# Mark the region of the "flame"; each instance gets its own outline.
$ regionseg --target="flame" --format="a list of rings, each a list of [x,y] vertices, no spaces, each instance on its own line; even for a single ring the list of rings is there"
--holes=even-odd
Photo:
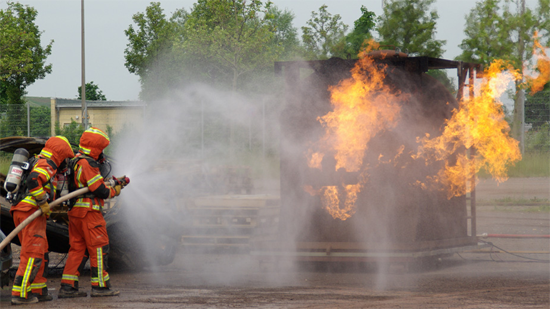
[[[499,182],[507,180],[507,167],[521,159],[521,154],[518,146],[519,142],[509,136],[510,127],[505,120],[501,102],[498,99],[511,81],[520,79],[521,75],[508,64],[501,60],[496,60],[485,70],[484,77],[478,95],[461,101],[458,110],[454,110],[451,118],[447,121],[441,136],[431,139],[429,135],[417,140],[420,144],[416,158],[421,157],[425,158],[427,162],[445,161],[444,168],[431,180],[443,184],[448,190],[448,198],[463,195],[472,189],[465,183],[466,178],[473,178],[480,169],[484,168]],[[464,154],[456,154],[459,149],[476,149],[469,154],[474,159],[472,165],[472,160]]]
[[[349,172],[355,172],[360,170],[364,154],[372,137],[381,132],[396,126],[399,115],[400,107],[397,103],[398,94],[392,94],[390,89],[384,82],[385,75],[382,69],[377,66],[372,58],[366,56],[358,60],[351,72],[352,77],[341,82],[336,87],[329,87],[331,94],[331,100],[334,110],[318,120],[326,127],[326,138],[328,142],[336,152],[335,157],[337,162],[336,169],[344,168]]]
[[[380,154],[378,158],[378,163],[381,164],[388,164],[392,163],[392,161],[394,162],[393,166],[397,166],[398,159],[402,154],[406,146],[402,145],[397,149],[397,152],[393,159],[389,159],[385,160],[383,154]]]
[[[334,159],[336,160],[335,171],[342,168],[349,172],[359,172],[367,169],[363,164],[363,157],[370,141],[376,134],[395,127],[399,118],[400,110],[398,103],[402,95],[390,89],[388,85],[384,83],[385,75],[384,71],[386,67],[375,63],[375,61],[367,54],[379,45],[372,40],[363,52],[359,55],[359,59],[351,71],[351,77],[342,81],[337,86],[330,86],[332,111],[317,119],[325,129],[325,135],[318,144],[319,151],[310,151],[308,155],[308,165],[312,168],[320,168],[322,159],[326,153],[334,153]],[[345,189],[346,197],[343,208],[341,208],[336,187],[326,186],[323,190],[323,206],[335,218],[345,220],[355,213],[355,203],[358,193],[368,178],[364,172],[355,185],[341,185]]]
[[[540,43],[538,39],[538,33],[535,33],[535,36],[533,50],[533,54],[537,60],[536,68],[539,72],[538,76],[534,77],[526,76],[527,83],[531,90],[531,95],[535,94],[536,92],[540,91],[544,88],[545,84],[550,81],[550,59],[547,55],[544,47]]]
[[[357,194],[360,190],[362,186],[361,184],[357,184],[353,185],[347,185],[343,187],[345,192],[343,194],[339,194],[338,187],[336,186],[327,186],[323,187],[323,195],[321,199],[322,204],[326,211],[334,218],[339,219],[343,221],[349,218],[354,214],[356,210],[355,205],[357,198]],[[340,195],[344,195],[344,207],[340,207]]]
[[[304,191],[308,193],[312,196],[318,195],[319,193],[319,191],[314,189],[311,185],[305,185],[303,188]]]
[[[324,154],[322,153],[316,152],[309,154],[308,166],[311,168],[316,168],[321,169],[321,163],[324,156]]]
[[[346,220],[356,213],[357,196],[368,180],[368,165],[363,163],[363,158],[368,150],[370,140],[378,134],[396,127],[400,118],[401,109],[399,102],[408,99],[408,95],[397,92],[384,82],[386,67],[375,62],[368,54],[373,48],[379,48],[372,40],[367,49],[363,51],[351,72],[351,77],[342,81],[338,85],[329,87],[332,111],[317,119],[325,129],[325,134],[321,140],[310,149],[307,155],[309,168],[322,168],[323,159],[335,159],[334,171],[358,172],[357,183],[351,184],[342,182],[336,185],[328,185],[317,188],[305,185],[304,190],[310,194],[320,196],[323,208],[335,219]],[[442,168],[434,174],[418,180],[412,184],[427,190],[446,190],[448,198],[465,195],[475,187],[476,175],[483,168],[499,182],[507,180],[507,168],[521,159],[518,141],[509,136],[510,128],[505,119],[502,104],[499,99],[511,82],[522,80],[521,74],[508,63],[502,60],[495,60],[484,72],[482,82],[478,85],[474,96],[467,96],[460,101],[457,109],[453,110],[451,118],[445,121],[442,134],[436,137],[425,136],[417,138],[418,146],[416,153],[406,155],[416,159],[424,159],[427,166],[441,162]],[[533,92],[539,91],[550,79],[550,62],[542,45],[536,39],[534,50],[539,76],[526,78]],[[405,148],[404,144],[397,151],[394,157],[379,154],[378,164],[391,164],[396,165]],[[475,179],[473,184],[466,179]]]

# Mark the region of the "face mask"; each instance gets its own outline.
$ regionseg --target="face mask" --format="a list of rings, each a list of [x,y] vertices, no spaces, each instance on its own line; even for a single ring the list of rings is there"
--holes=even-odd
[[[70,158],[65,158],[67,159],[63,160],[58,168],[58,173],[64,173],[66,171],[69,159]]]
[[[98,160],[98,161],[100,164],[104,164],[107,160],[103,152],[99,155]]]

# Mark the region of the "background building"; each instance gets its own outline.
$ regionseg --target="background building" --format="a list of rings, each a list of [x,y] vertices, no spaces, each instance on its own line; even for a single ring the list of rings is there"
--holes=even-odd
[[[142,124],[146,103],[142,101],[87,101],[87,107],[89,118],[89,125],[107,131],[107,126],[111,127],[114,134],[122,129],[125,125],[138,126]],[[51,98],[51,136],[55,135],[55,123],[59,122],[60,127],[69,126],[72,120],[81,123],[82,105],[82,100],[70,99]]]

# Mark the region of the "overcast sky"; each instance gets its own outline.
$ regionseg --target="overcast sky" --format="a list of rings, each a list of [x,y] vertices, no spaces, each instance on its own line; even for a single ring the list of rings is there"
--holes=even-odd
[[[85,0],[85,36],[86,82],[93,81],[109,100],[137,100],[140,89],[138,77],[130,73],[124,65],[124,50],[128,42],[124,32],[132,23],[132,15],[143,11],[153,1],[133,0]],[[34,7],[38,12],[36,23],[43,32],[42,37],[43,46],[54,39],[52,54],[47,58],[47,62],[53,65],[53,72],[27,88],[28,96],[35,96],[65,98],[77,98],[77,90],[81,83],[81,0],[21,0],[17,2]],[[310,0],[271,0],[278,8],[291,10],[295,15],[294,26],[300,30],[311,17],[311,11],[317,11],[321,5],[326,4],[330,13],[341,15],[343,22],[351,28],[355,20],[361,16],[360,7],[364,5],[378,16],[382,14],[382,0],[353,1],[349,0],[326,1]],[[437,0],[433,7],[439,14],[436,38],[446,40],[444,58],[452,59],[461,52],[458,46],[464,37],[463,33],[465,16],[475,6],[476,0]],[[176,9],[183,8],[189,11],[195,0],[159,0],[166,15],[170,16]],[[7,0],[0,0],[0,10],[7,7]],[[526,0],[528,6],[536,6],[537,0]]]

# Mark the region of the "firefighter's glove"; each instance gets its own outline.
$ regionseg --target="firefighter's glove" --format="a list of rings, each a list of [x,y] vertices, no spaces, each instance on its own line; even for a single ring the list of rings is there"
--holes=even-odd
[[[117,196],[120,195],[121,189],[122,189],[122,185],[118,184],[113,187],[115,191],[115,195],[113,196]]]
[[[51,213],[50,206],[49,208],[49,203],[47,202],[47,198],[45,198],[41,200],[37,200],[37,203],[39,207],[42,211],[44,217],[46,217],[50,215]]]

